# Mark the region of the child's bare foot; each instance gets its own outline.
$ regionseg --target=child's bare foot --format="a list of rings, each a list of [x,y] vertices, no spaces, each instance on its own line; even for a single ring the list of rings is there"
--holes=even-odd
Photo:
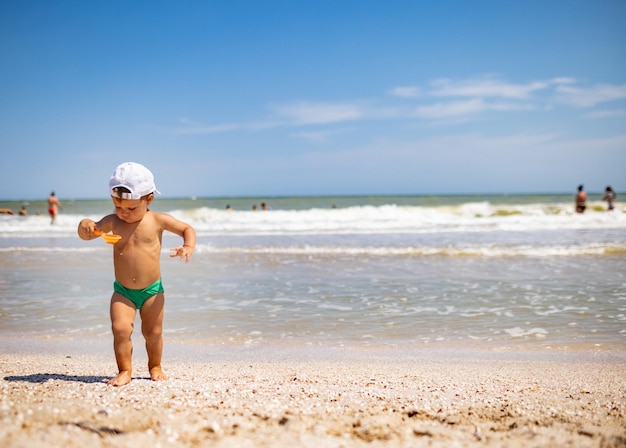
[[[114,378],[108,381],[107,385],[118,386],[122,386],[128,384],[131,380],[131,372],[129,371],[120,371],[118,375]]]
[[[150,369],[151,380],[155,381],[163,381],[168,379],[167,377],[160,366],[156,366]]]

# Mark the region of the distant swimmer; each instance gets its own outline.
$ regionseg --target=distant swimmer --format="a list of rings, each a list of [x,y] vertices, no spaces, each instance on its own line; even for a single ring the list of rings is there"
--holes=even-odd
[[[22,206],[19,211],[19,215],[21,216],[25,216],[27,215],[27,211],[25,206]]]
[[[616,194],[614,190],[613,190],[611,186],[607,186],[605,190],[605,195],[603,198],[603,200],[607,201],[608,205],[608,211],[610,211],[614,210],[615,206],[616,198]]]
[[[48,198],[48,211],[50,215],[51,219],[51,224],[55,223],[59,208],[61,208],[61,204],[57,197],[56,196],[54,191],[53,191]]]
[[[4,214],[13,215],[14,213],[11,209],[5,208],[1,209],[0,210],[0,214]]]
[[[576,212],[579,213],[584,213],[586,209],[587,194],[584,191],[584,187],[583,185],[579,185],[578,190],[575,201],[576,208]]]

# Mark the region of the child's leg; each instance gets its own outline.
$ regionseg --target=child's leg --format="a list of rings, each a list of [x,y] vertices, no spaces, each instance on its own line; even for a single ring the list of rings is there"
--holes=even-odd
[[[164,310],[164,293],[159,293],[146,301],[140,309],[140,313],[142,321],[142,330],[146,343],[146,348],[148,356],[148,366],[152,380],[157,381],[162,380],[166,380],[167,378],[162,369],[161,364],[163,346],[162,335],[162,329]]]
[[[117,376],[109,381],[108,384],[116,386],[124,385],[130,382],[132,375],[132,342],[131,337],[133,330],[136,311],[134,304],[118,293],[113,293],[111,300],[110,312],[114,342],[114,350],[119,372]]]

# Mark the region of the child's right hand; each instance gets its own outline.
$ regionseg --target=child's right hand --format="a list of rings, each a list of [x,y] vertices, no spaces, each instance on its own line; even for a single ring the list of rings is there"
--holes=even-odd
[[[87,218],[80,221],[78,228],[78,234],[81,239],[88,240],[93,239],[97,237],[94,232],[96,229],[96,223],[92,220]]]

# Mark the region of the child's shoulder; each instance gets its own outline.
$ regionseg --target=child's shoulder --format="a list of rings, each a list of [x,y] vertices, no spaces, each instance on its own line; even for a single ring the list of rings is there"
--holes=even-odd
[[[154,211],[153,210],[149,210],[146,215],[146,216],[150,216],[153,219],[159,220],[160,219],[166,219],[169,217],[171,217],[171,215],[167,213]]]
[[[188,224],[180,220],[174,216],[168,213],[150,211],[150,219],[152,220],[164,229],[170,230],[174,228],[179,228],[183,225],[187,226]]]
[[[112,213],[101,218],[100,223],[114,223],[119,221],[122,222],[119,218],[115,213]]]
[[[154,221],[154,222],[161,223],[168,222],[173,219],[174,219],[173,216],[167,213],[161,212],[157,212],[150,210],[146,215],[147,218]]]

